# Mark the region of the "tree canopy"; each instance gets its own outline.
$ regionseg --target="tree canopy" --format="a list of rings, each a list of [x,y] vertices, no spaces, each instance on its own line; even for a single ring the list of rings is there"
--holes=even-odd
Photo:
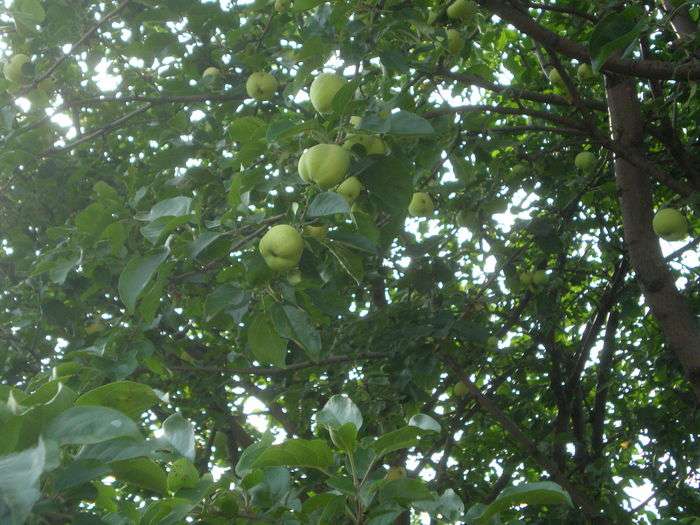
[[[700,523],[698,443],[700,387],[700,295],[697,252],[700,200],[700,42],[698,1],[482,0],[269,0],[208,2],[196,0],[13,0],[0,15],[4,64],[0,90],[0,524],[358,524],[458,523],[637,524]]]

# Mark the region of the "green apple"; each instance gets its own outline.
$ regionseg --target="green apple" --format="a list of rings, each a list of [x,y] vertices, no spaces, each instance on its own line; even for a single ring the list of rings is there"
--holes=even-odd
[[[551,83],[555,85],[560,87],[565,88],[566,86],[559,72],[556,68],[551,68],[548,73],[548,77]]]
[[[346,150],[351,150],[354,145],[361,145],[367,155],[384,155],[386,151],[386,145],[382,139],[376,135],[362,134],[349,134],[343,146]]]
[[[468,388],[466,384],[464,382],[460,381],[461,382],[456,383],[453,390],[454,394],[459,397],[462,397],[468,393]]]
[[[478,212],[470,210],[461,210],[457,215],[456,220],[458,227],[474,228],[478,223]]]
[[[517,164],[511,168],[511,173],[514,177],[519,178],[523,178],[528,175],[529,170],[527,166],[523,164]]]
[[[269,100],[278,88],[278,83],[274,76],[266,72],[255,72],[249,76],[246,82],[246,90],[249,96],[257,100]]]
[[[386,481],[392,481],[402,479],[406,477],[406,469],[402,467],[398,466],[394,466],[390,468],[385,477]]]
[[[274,8],[276,12],[281,13],[283,13],[286,9],[287,0],[276,0],[274,4]]]
[[[655,234],[667,241],[679,241],[685,239],[688,233],[688,224],[686,218],[681,212],[674,208],[665,208],[658,211],[654,216],[652,225]]]
[[[105,327],[103,323],[100,321],[94,321],[86,326],[85,329],[85,333],[89,335],[97,333],[104,331]]]
[[[525,286],[529,286],[533,281],[533,274],[530,272],[523,272],[519,274],[519,280],[521,284]]]
[[[10,58],[10,60],[4,64],[3,71],[5,78],[11,82],[17,84],[22,84],[25,77],[23,70],[24,67],[30,60],[28,56],[23,54],[16,54]]]
[[[548,276],[545,270],[537,270],[531,274],[531,281],[533,285],[538,287],[546,284],[548,280]]]
[[[206,82],[213,82],[221,76],[221,71],[217,68],[212,66],[205,69],[202,75],[203,80]]]
[[[591,152],[587,151],[584,151],[577,154],[575,158],[575,167],[585,172],[591,172],[595,167],[597,159],[595,155]]]
[[[311,103],[318,113],[327,113],[331,111],[333,99],[337,93],[345,84],[345,79],[340,75],[333,73],[321,73],[313,81],[310,88],[310,95]]]
[[[261,239],[259,243],[259,250],[266,263],[272,270],[280,272],[287,271],[297,267],[300,260],[304,247],[304,243],[302,238],[298,231],[290,225],[280,224],[272,227]]]
[[[458,30],[452,29],[447,29],[446,33],[447,37],[447,48],[449,53],[454,55],[458,55],[462,50],[465,44],[464,40]]]
[[[360,194],[363,188],[363,185],[357,177],[352,176],[348,178],[344,181],[336,188],[336,192],[344,197],[350,205],[355,201]]]
[[[309,236],[314,238],[320,241],[325,239],[327,236],[327,227],[324,225],[308,225],[304,227],[304,233]]]
[[[409,214],[414,217],[427,217],[433,214],[434,208],[433,201],[428,193],[420,192],[413,193],[413,195],[408,208]]]
[[[299,174],[303,181],[313,182],[323,189],[329,189],[340,183],[346,177],[350,164],[350,156],[347,150],[340,146],[335,144],[319,144],[310,148],[302,154],[298,164]]]
[[[587,63],[583,63],[578,66],[577,72],[577,77],[582,81],[588,81],[594,79],[595,75],[591,66]]]
[[[181,488],[194,488],[199,480],[199,474],[195,466],[186,458],[180,458],[173,463],[167,477],[167,482],[168,488],[172,493],[176,492]]]
[[[455,0],[447,9],[447,16],[451,19],[457,19],[465,21],[473,17],[477,10],[477,5],[473,1],[467,0]]]
[[[301,271],[297,270],[294,270],[287,275],[287,282],[293,286],[295,286],[302,282],[302,275]]]
[[[360,126],[362,122],[362,118],[363,117],[354,115],[350,117],[349,121],[350,125],[351,125],[356,128]]]

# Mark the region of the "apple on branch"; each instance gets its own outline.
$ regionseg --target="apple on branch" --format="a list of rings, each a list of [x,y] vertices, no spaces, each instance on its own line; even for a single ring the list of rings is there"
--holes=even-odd
[[[269,100],[278,88],[278,83],[274,76],[266,72],[255,72],[249,76],[246,82],[246,92],[250,97],[260,101]]]
[[[414,217],[429,217],[434,212],[434,204],[429,194],[424,192],[415,192],[413,195],[408,208],[409,214]]]
[[[320,73],[313,81],[310,88],[310,99],[313,106],[318,113],[327,113],[331,111],[333,99],[337,93],[345,84],[345,79],[340,75],[333,73]]]
[[[304,247],[304,243],[302,237],[296,229],[289,225],[283,224],[272,226],[259,242],[259,250],[266,263],[272,270],[280,272],[288,271],[294,269],[299,264]]]
[[[658,211],[653,218],[652,226],[656,235],[667,241],[679,241],[685,239],[688,233],[688,223],[685,217],[681,212],[674,208],[665,208]]]
[[[301,156],[298,163],[298,171],[301,179],[307,182],[313,182],[323,189],[330,189],[337,185],[346,177],[350,164],[350,156],[347,150],[340,146],[335,144],[318,144],[305,151]]]

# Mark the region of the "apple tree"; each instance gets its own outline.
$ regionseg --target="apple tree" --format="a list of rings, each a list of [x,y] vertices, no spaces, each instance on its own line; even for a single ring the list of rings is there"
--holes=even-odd
[[[700,295],[697,252],[700,199],[700,6],[697,1],[345,0],[104,0],[11,0],[0,15],[3,68],[0,95],[0,524],[383,524],[436,523],[659,524],[700,522],[698,443],[700,388]]]

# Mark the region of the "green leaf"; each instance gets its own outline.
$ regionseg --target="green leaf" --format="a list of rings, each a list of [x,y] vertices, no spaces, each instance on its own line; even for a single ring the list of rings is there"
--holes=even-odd
[[[168,258],[168,251],[164,249],[150,255],[133,257],[126,265],[119,278],[118,288],[120,297],[130,313],[134,312],[137,300],[148,284],[155,275],[159,267]]]
[[[316,195],[307,210],[307,215],[311,217],[317,217],[338,214],[346,214],[350,212],[350,208],[348,202],[344,197],[334,192],[324,192]]]
[[[163,200],[155,204],[148,213],[136,216],[136,220],[147,221],[154,221],[166,217],[182,217],[190,214],[191,210],[192,199],[190,197],[180,196],[179,196]]]
[[[316,419],[317,423],[322,426],[329,429],[337,429],[348,423],[353,424],[357,431],[362,427],[363,421],[362,415],[359,409],[348,396],[340,395],[333,395],[318,413]]]
[[[287,341],[278,335],[274,328],[273,324],[266,313],[260,311],[251,319],[247,333],[248,343],[255,358],[262,363],[269,363],[280,367],[284,367],[287,350]]]
[[[617,51],[621,51],[623,57],[632,49],[635,42],[642,32],[647,29],[648,23],[643,10],[637,6],[629,6],[622,11],[609,14],[599,21],[591,34],[589,41],[589,47],[592,69],[597,73],[611,55]]]
[[[294,334],[294,340],[303,348],[306,353],[312,360],[316,360],[320,357],[321,351],[321,338],[319,332],[313,325],[306,311],[291,305],[284,305],[283,308]]]
[[[332,442],[340,449],[347,452],[351,452],[355,450],[357,443],[358,428],[352,423],[346,423],[338,427],[330,428],[328,429]]]
[[[524,504],[531,505],[566,505],[573,508],[571,499],[567,492],[562,489],[558,484],[550,481],[526,483],[513,487],[509,487],[502,491],[500,495],[490,504],[486,507],[481,515],[475,518],[477,523],[486,523],[490,518],[507,509],[513,506]]]
[[[222,233],[210,231],[205,231],[200,235],[190,242],[189,247],[189,253],[192,258],[197,258],[199,254],[212,244],[214,242],[222,236]]]
[[[34,504],[40,498],[39,479],[45,467],[46,451],[43,443],[40,439],[35,448],[25,450],[19,453],[0,456],[0,516],[4,525],[22,525],[29,515]]]
[[[205,298],[204,309],[205,317],[207,321],[211,320],[218,314],[223,311],[228,311],[237,322],[239,322],[243,314],[247,311],[250,300],[250,293],[233,284],[228,283],[218,287],[210,294]]]
[[[95,406],[77,406],[67,410],[55,418],[48,427],[45,433],[46,438],[56,441],[59,445],[72,444],[89,444],[98,443],[116,438],[128,436],[139,436],[140,432],[134,421],[122,413],[110,408]]]
[[[411,136],[430,135],[436,132],[428,120],[408,111],[401,110],[390,114],[387,118],[383,118],[378,115],[370,115],[363,117],[360,125],[357,129],[378,133],[405,136]]]
[[[173,525],[187,523],[185,519],[194,507],[193,503],[185,498],[170,498],[157,501],[147,507],[138,525]]]
[[[386,482],[381,488],[379,492],[380,501],[393,501],[401,505],[407,506],[416,501],[434,499],[434,494],[428,488],[422,480],[407,478],[403,478]]]
[[[371,447],[378,456],[382,456],[393,451],[415,446],[418,442],[419,431],[416,427],[410,426],[406,426],[383,435],[371,444]]]
[[[195,455],[195,439],[194,428],[191,422],[186,419],[179,413],[175,413],[168,417],[163,424],[163,439],[170,444],[178,452],[183,456],[193,462]]]
[[[295,0],[292,6],[292,10],[297,13],[299,13],[313,8],[325,2],[322,0]]]
[[[113,408],[137,420],[142,413],[157,403],[159,400],[153,389],[146,385],[130,381],[121,381],[104,385],[90,391],[80,396],[75,402],[76,405],[95,405]]]
[[[250,116],[245,116],[232,121],[229,127],[229,136],[233,141],[242,142],[253,142],[262,139],[265,135],[267,127],[265,121],[259,118]]]
[[[17,22],[26,26],[34,26],[42,23],[45,19],[46,14],[44,8],[39,0],[16,0],[12,3],[11,11]]]
[[[405,217],[413,192],[413,186],[412,175],[408,167],[399,159],[392,157],[380,158],[366,170],[362,177],[365,185],[372,196],[379,200],[388,213],[397,217]]]
[[[117,479],[138,487],[155,492],[159,494],[165,494],[167,491],[167,476],[165,472],[156,462],[151,459],[145,458],[136,458],[127,460],[115,462],[111,464],[113,476]]]
[[[315,468],[321,470],[326,469],[333,465],[333,455],[332,451],[325,440],[319,439],[312,440],[296,439],[290,439],[279,445],[274,445],[263,451],[253,463],[252,467],[264,467],[279,466]]]
[[[274,435],[267,433],[262,436],[259,441],[248,446],[242,453],[235,467],[235,471],[238,476],[242,478],[244,477],[253,470],[253,464],[264,451],[271,446],[274,440]]]
[[[426,431],[440,432],[441,428],[440,424],[432,417],[424,414],[416,414],[409,419],[408,425]]]

